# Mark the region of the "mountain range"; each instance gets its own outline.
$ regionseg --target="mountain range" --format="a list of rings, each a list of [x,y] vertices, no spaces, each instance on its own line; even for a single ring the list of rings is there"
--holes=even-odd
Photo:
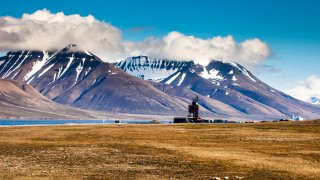
[[[296,113],[309,119],[320,117],[320,107],[300,101],[281,92],[269,86],[261,81],[248,70],[239,64],[213,60],[206,66],[197,64],[193,61],[182,61],[161,59],[144,56],[131,57],[116,63],[105,62],[91,52],[87,51],[76,45],[70,45],[60,50],[54,51],[12,51],[0,58],[0,78],[10,80],[22,81],[30,85],[47,98],[57,103],[80,108],[115,113],[146,114],[173,115],[187,115],[186,108],[191,99],[198,95],[200,99],[201,110],[203,116],[224,118],[267,119],[287,118]]]
[[[32,86],[42,94],[55,102],[81,108],[117,113],[154,114],[172,114],[174,113],[181,114],[187,105],[186,102],[162,92],[157,89],[149,83],[139,78],[130,75],[115,67],[111,64],[103,61],[91,53],[82,49],[75,45],[70,45],[63,49],[55,52],[22,51],[10,52],[4,57],[0,58],[0,78],[23,81]]]
[[[223,114],[224,116],[243,117],[249,116],[252,118],[262,118],[287,117],[293,114],[299,114],[307,118],[312,118],[319,117],[320,109],[314,105],[298,100],[271,87],[264,83],[256,77],[248,70],[239,64],[222,61],[213,60],[206,66],[194,63],[194,61],[183,61],[167,60],[154,58],[150,58],[146,56],[138,56],[125,59],[115,64],[115,66],[134,76],[141,77],[151,81],[154,86],[171,95],[185,98],[190,97],[199,96],[201,100],[200,104],[208,110],[215,114]]]

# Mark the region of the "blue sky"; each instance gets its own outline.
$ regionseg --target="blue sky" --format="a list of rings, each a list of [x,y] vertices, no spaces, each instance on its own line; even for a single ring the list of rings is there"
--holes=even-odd
[[[1,0],[0,16],[7,16],[20,17],[24,13],[32,13],[37,10],[45,8],[54,13],[63,11],[66,14],[79,14],[83,16],[91,14],[96,18],[102,21],[108,22],[122,30],[123,39],[129,40],[140,41],[149,36],[161,37],[172,31],[177,31],[189,35],[193,35],[204,39],[210,37],[232,35],[237,41],[241,41],[251,38],[258,38],[268,44],[275,54],[262,64],[267,68],[261,68],[257,76],[267,83],[276,88],[282,90],[290,89],[308,77],[314,75],[320,77],[320,1],[312,0],[302,1],[290,0],[270,0],[266,1],[248,0],[243,1],[235,0],[199,0],[195,1],[171,0],[154,1],[146,0],[138,0],[130,1],[120,0],[111,2],[107,1],[90,0],[27,0],[23,1],[19,0]]]

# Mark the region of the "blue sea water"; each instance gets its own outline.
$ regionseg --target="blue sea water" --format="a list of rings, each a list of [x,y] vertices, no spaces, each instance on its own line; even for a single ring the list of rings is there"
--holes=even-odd
[[[115,121],[116,120],[9,120],[3,119],[5,120],[0,120],[0,126],[24,126],[43,125],[60,125],[79,124],[116,124]],[[152,124],[151,120],[121,120],[120,123],[125,124]],[[168,120],[164,120],[159,122],[162,124],[168,124],[172,123],[172,121]]]

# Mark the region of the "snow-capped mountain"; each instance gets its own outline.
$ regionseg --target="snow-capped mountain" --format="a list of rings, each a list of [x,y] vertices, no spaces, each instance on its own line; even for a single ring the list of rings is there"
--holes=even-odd
[[[136,57],[132,57],[128,58],[127,59],[115,64],[117,67],[134,76],[139,77],[146,80],[151,80],[159,82],[178,71],[180,71],[183,69],[192,67],[193,63],[192,61],[183,61],[165,60],[154,58],[150,58],[146,56],[140,56]]]
[[[316,97],[311,97],[311,103],[314,104],[319,105],[320,103],[320,99]]]
[[[22,51],[14,52],[10,52],[5,56],[0,58],[0,78],[24,81],[31,85],[44,95],[58,103],[66,104],[78,107],[111,112],[132,113],[159,114],[171,114],[176,113],[184,114],[187,103],[179,99],[168,95],[160,91],[147,82],[139,78],[134,77],[114,67],[112,64],[104,62],[93,54],[75,45],[70,45],[63,49],[55,52]]]
[[[262,82],[249,71],[239,64],[220,61],[213,61],[206,66],[196,64],[192,61],[185,61],[165,60],[143,56],[128,58],[121,62],[112,64],[104,62],[92,53],[74,45],[70,45],[60,51],[24,51],[8,52],[6,56],[0,58],[0,78],[17,80],[26,82],[50,99],[56,102],[77,107],[111,112],[152,114],[185,115],[188,102],[197,95],[200,99],[202,115],[221,118],[268,119],[288,118],[293,114],[299,114],[307,118],[320,118],[320,107],[300,101],[270,87]]]
[[[298,100],[287,95],[265,84],[256,77],[248,70],[239,64],[222,61],[212,61],[206,66],[195,64],[193,61],[183,62],[171,60],[164,60],[149,58],[145,56],[140,56],[129,58],[124,61],[118,62],[115,66],[134,76],[142,77],[144,74],[147,79],[151,79],[154,86],[170,95],[186,98],[194,96],[199,96],[201,105],[213,113],[219,112],[224,114],[238,117],[241,116],[248,116],[259,119],[262,117],[269,118],[287,118],[294,114],[299,114],[309,118],[318,118],[320,115],[320,108]],[[172,66],[172,64],[178,64],[181,66]],[[160,75],[156,73],[161,72]]]

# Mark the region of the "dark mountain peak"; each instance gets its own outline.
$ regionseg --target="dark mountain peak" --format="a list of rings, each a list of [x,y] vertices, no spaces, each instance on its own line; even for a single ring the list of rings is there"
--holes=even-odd
[[[69,44],[69,45],[59,51],[58,52],[58,53],[63,54],[77,54],[78,56],[80,55],[92,57],[95,57],[95,59],[100,59],[94,55],[94,54],[80,46],[76,44]]]
[[[135,56],[131,57],[132,60],[137,61],[144,59],[142,60],[148,60],[149,57],[147,56],[141,55],[139,56]]]
[[[241,65],[237,63],[225,61],[213,60],[206,66],[202,66],[203,70],[202,74],[212,74],[209,72],[213,72],[213,73],[229,79],[231,78],[234,80],[238,78],[239,79],[252,80],[250,81],[256,82],[259,80],[247,69]]]
[[[69,45],[62,49],[61,52],[71,52],[82,51],[85,49],[83,49],[79,46],[75,44],[69,44]]]
[[[156,58],[145,56],[137,56],[133,57],[130,57],[124,60],[117,63],[115,63],[115,66],[134,76],[150,80],[160,81],[166,78],[175,72],[190,68],[194,65],[194,61],[181,61],[166,59]]]

